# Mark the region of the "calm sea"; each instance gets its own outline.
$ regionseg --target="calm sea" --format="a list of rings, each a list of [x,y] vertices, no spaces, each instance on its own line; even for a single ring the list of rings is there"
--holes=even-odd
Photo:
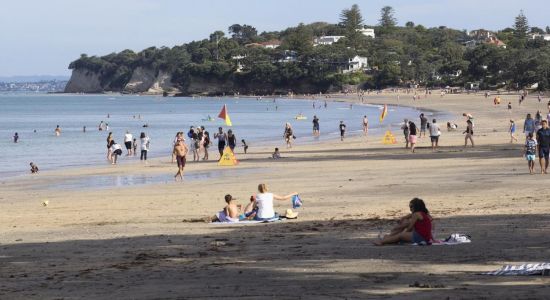
[[[379,134],[391,125],[398,126],[404,117],[417,120],[419,112],[411,108],[391,107],[388,116],[381,127],[378,121],[381,107],[372,105],[351,105],[341,102],[329,102],[328,107],[324,108],[324,100],[294,100],[275,98],[252,99],[220,98],[178,98],[151,96],[11,94],[0,94],[0,163],[0,177],[4,178],[29,173],[29,162],[35,162],[42,171],[70,167],[106,164],[106,131],[97,131],[100,120],[108,123],[116,141],[122,145],[124,132],[128,130],[137,138],[143,130],[151,139],[150,157],[170,156],[173,138],[177,131],[187,132],[190,126],[204,125],[212,137],[219,126],[225,127],[223,120],[216,118],[225,103],[233,123],[233,130],[239,140],[246,139],[252,152],[256,146],[264,145],[283,146],[284,142],[282,138],[285,122],[291,122],[297,137],[296,144],[316,142],[311,136],[313,114],[320,118],[321,140],[337,138],[339,121],[343,119],[351,135],[361,132],[363,115],[368,115],[372,134]],[[215,139],[211,148],[211,158],[217,158]],[[54,130],[57,124],[62,128],[62,135],[56,138]],[[302,113],[309,119],[300,121],[295,120],[295,115]],[[119,162],[137,161],[138,157],[127,158],[122,156]],[[16,131],[19,135],[19,143],[14,143],[12,137]],[[216,121],[205,121],[209,116],[213,117]],[[236,153],[242,152],[241,146]]]

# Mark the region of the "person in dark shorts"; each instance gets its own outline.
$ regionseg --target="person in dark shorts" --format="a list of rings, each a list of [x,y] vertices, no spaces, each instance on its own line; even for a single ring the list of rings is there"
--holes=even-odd
[[[218,148],[220,156],[220,160],[223,155],[223,151],[226,145],[227,138],[227,134],[224,132],[222,127],[219,127],[219,132],[214,134],[214,138],[218,139]]]
[[[319,136],[320,132],[319,118],[315,115],[314,115],[312,123],[313,123],[313,136]]]
[[[421,125],[419,137],[423,137],[422,136],[423,133],[425,137],[426,135],[426,131],[428,123],[428,119],[429,118],[425,117],[424,113],[421,113],[420,116],[420,125]]]
[[[178,167],[178,172],[174,175],[176,182],[178,177],[182,180],[183,180],[184,167],[185,167],[186,160],[186,156],[188,152],[188,148],[187,147],[183,141],[177,141],[179,142],[175,145],[174,146],[173,153],[176,157],[176,159]]]
[[[340,131],[341,141],[345,140],[344,139],[346,128],[346,126],[343,121],[340,121],[339,127]]]
[[[122,155],[122,149],[120,145],[118,144],[113,140],[111,140],[110,148],[111,154],[111,161],[113,165],[116,165],[118,157],[118,156]]]
[[[541,169],[541,174],[547,174],[547,170],[549,165],[550,151],[550,129],[548,125],[548,120],[541,120],[542,128],[537,131],[537,140],[539,156],[539,161]],[[543,166],[543,158],[545,160],[544,169]]]
[[[227,133],[227,139],[228,145],[230,148],[233,153],[236,146],[237,142],[237,141],[236,137],[231,129],[229,129]]]

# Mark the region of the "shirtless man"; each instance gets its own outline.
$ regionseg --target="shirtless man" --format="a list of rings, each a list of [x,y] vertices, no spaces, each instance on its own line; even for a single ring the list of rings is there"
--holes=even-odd
[[[369,135],[368,134],[368,119],[366,115],[364,115],[363,122],[363,131],[365,136]]]
[[[188,152],[188,148],[182,140],[180,140],[175,144],[173,149],[173,153],[176,157],[176,159],[178,167],[178,171],[174,177],[177,182],[178,175],[182,181],[183,179],[183,173],[186,161],[186,156]]]

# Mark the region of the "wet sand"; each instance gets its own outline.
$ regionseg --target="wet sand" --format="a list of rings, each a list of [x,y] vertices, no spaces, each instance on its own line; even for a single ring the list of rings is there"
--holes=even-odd
[[[330,141],[317,144],[300,145],[299,138],[292,151],[286,151],[282,139],[280,146],[284,160],[267,159],[272,149],[252,147],[246,156],[239,147],[237,154],[240,164],[234,170],[208,179],[174,183],[170,181],[141,185],[100,189],[67,188],[58,185],[66,179],[94,176],[164,176],[177,172],[169,157],[152,160],[147,166],[136,164],[56,171],[0,182],[1,238],[0,298],[12,299],[101,298],[155,299],[188,298],[243,298],[314,299],[395,297],[400,298],[543,298],[550,293],[550,277],[486,277],[476,273],[497,269],[503,264],[547,261],[550,253],[549,175],[529,175],[521,143],[510,144],[507,131],[510,117],[516,120],[520,142],[523,119],[527,112],[547,112],[546,99],[541,103],[531,96],[517,109],[517,95],[501,96],[503,104],[494,108],[492,98],[485,99],[482,95],[433,95],[415,102],[409,95],[368,95],[367,102],[406,105],[451,112],[460,128],[454,132],[444,130],[447,120],[438,120],[442,130],[439,151],[432,153],[428,137],[419,139],[419,147],[415,155],[404,149],[401,132],[394,132],[399,144],[383,146],[381,136]],[[298,219],[265,225],[237,226],[211,225],[195,221],[222,209],[224,195],[229,192],[245,204],[261,182],[267,183],[271,191],[278,194],[298,191],[305,202]],[[436,237],[444,238],[455,231],[471,235],[473,243],[466,245],[418,247],[408,245],[376,247],[370,241],[391,228],[393,219],[407,213],[408,201],[415,196],[423,198],[436,220]],[[475,118],[475,148],[463,148],[465,121],[462,112],[470,112]],[[187,171],[201,173],[220,169],[214,161],[188,164]],[[282,213],[290,203],[280,201],[275,208]],[[510,112],[505,108],[509,100],[515,108]]]

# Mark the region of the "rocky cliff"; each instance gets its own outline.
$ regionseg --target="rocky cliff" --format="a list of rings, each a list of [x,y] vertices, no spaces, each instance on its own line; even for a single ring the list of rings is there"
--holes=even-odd
[[[99,74],[86,69],[75,69],[72,73],[71,77],[66,86],[64,92],[67,93],[98,93],[105,92],[101,84],[100,78]]]

